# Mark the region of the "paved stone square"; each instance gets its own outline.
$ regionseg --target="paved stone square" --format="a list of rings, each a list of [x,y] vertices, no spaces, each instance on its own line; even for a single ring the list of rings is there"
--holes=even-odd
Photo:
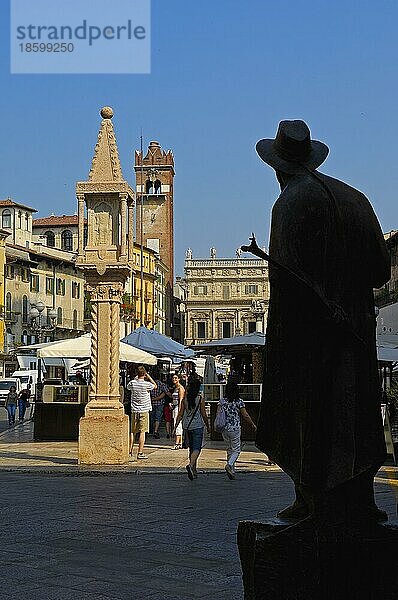
[[[291,502],[293,491],[289,478],[281,471],[244,473],[235,481],[230,481],[221,473],[202,474],[196,481],[190,482],[184,473],[164,474],[115,474],[91,476],[72,476],[38,473],[0,472],[0,508],[2,525],[0,533],[0,599],[25,598],[29,600],[103,600],[107,599],[160,600],[214,599],[221,600],[241,600],[243,596],[239,561],[236,544],[236,530],[239,519],[262,519],[274,516],[276,511]],[[378,503],[394,518],[396,499],[392,485],[397,469],[388,469],[380,472],[376,484]]]
[[[192,482],[188,480],[185,469],[186,451],[173,451],[169,440],[148,438],[147,452],[150,459],[119,467],[84,467],[77,465],[77,442],[33,442],[32,423],[28,421],[0,434],[0,510],[2,526],[0,530],[0,599],[53,600],[103,600],[107,599],[140,600],[187,600],[192,599],[243,600],[240,566],[236,543],[237,522],[246,519],[262,520],[270,517],[293,500],[293,487],[289,478],[250,443],[245,443],[238,464],[238,478],[234,481],[228,480],[224,471],[225,457],[224,445],[206,439],[199,465],[199,478]],[[376,479],[377,502],[392,518],[396,517],[398,469],[387,465],[380,470]]]

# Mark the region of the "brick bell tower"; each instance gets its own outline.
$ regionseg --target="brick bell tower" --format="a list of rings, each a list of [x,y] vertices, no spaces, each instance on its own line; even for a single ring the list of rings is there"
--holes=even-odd
[[[136,201],[137,218],[136,223],[136,240],[141,245],[141,195],[143,199],[143,244],[158,252],[162,261],[168,269],[165,279],[166,291],[166,335],[172,335],[173,307],[174,261],[173,193],[174,167],[174,158],[171,150],[163,151],[158,141],[151,141],[146,154],[143,158],[140,151],[135,151],[135,167],[137,196]]]

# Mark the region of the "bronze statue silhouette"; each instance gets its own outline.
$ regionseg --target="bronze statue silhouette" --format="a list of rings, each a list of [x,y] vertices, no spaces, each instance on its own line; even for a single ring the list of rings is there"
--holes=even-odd
[[[390,277],[390,262],[380,225],[367,198],[359,191],[340,181],[315,171],[328,155],[328,146],[311,138],[308,126],[302,121],[281,121],[275,139],[260,140],[256,147],[259,156],[274,169],[282,191],[272,210],[269,256],[259,249],[253,236],[251,245],[241,248],[269,260],[270,300],[267,326],[266,363],[262,402],[256,441],[257,446],[271,457],[294,481],[296,493],[295,503],[278,514],[281,518],[297,520],[312,516],[335,522],[358,520],[380,521],[387,517],[374,503],[373,480],[386,455],[381,415],[381,394],[377,365],[373,288],[381,287]]]

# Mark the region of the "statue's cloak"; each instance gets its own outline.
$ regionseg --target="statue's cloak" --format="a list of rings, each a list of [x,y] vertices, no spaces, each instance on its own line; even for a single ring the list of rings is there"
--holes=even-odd
[[[316,173],[330,189],[334,199],[317,179],[309,174],[292,177],[273,206],[269,255],[305,279],[309,285],[305,285],[279,267],[269,264],[270,298],[266,337],[266,364],[263,394],[256,444],[298,483],[317,489],[330,489],[367,470],[375,472],[385,459],[385,446],[381,416],[381,390],[378,375],[375,335],[375,313],[373,288],[381,287],[390,277],[390,261],[380,225],[367,198],[360,192],[338,180]],[[319,294],[332,304],[340,305],[348,317],[349,327],[338,327],[320,299]]]

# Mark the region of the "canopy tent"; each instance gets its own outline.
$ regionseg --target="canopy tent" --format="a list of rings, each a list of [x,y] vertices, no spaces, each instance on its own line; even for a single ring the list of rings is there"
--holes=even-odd
[[[144,350],[156,356],[163,356],[182,359],[194,356],[194,352],[190,349],[185,348],[183,345],[160,333],[154,330],[150,330],[143,326],[141,326],[121,340],[122,342]]]
[[[208,354],[226,354],[235,353],[241,350],[254,350],[258,348],[264,347],[266,337],[264,333],[258,332],[254,332],[249,334],[216,340],[206,343],[193,345],[192,347],[198,352],[202,352]]]
[[[37,350],[37,356],[41,358],[53,357],[74,358],[85,358],[90,357],[91,351],[91,334],[86,334],[79,337],[60,341],[55,343],[50,343],[42,347]],[[120,341],[119,345],[120,361],[139,363],[150,365],[157,365],[157,358],[149,353]]]

